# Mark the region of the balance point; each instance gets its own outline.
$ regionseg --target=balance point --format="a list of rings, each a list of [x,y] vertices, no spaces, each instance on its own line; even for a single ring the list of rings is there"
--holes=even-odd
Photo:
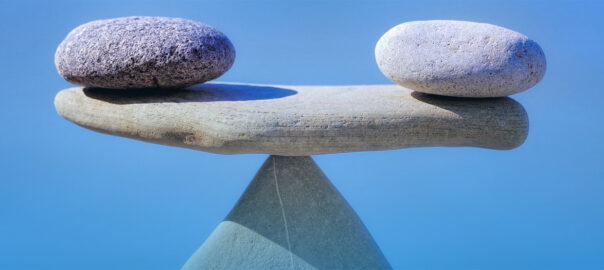
[[[269,156],[231,212],[187,262],[182,269],[196,269],[387,269],[391,268],[377,245],[355,212],[310,157],[295,157]]]

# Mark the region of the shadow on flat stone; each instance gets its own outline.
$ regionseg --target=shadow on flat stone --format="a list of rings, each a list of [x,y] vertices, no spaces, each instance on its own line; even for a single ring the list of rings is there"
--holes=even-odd
[[[252,85],[230,84],[210,83],[208,84],[202,84],[183,89],[158,88],[146,89],[128,89],[84,88],[84,94],[88,97],[115,104],[159,103],[206,102],[264,100],[281,98],[297,94],[297,91],[288,89],[270,86],[258,86]]]
[[[453,97],[429,94],[418,92],[412,92],[410,96],[417,100],[452,112],[462,117],[475,118],[476,112],[479,111],[484,111],[484,113],[492,114],[499,108],[515,108],[513,109],[522,113],[516,113],[525,115],[527,114],[522,105],[513,99],[508,97],[482,98],[475,98]],[[500,115],[492,115],[496,117]]]
[[[355,212],[310,157],[295,157],[269,156],[235,206],[226,218],[187,262],[182,269],[390,269],[390,266],[377,245]]]

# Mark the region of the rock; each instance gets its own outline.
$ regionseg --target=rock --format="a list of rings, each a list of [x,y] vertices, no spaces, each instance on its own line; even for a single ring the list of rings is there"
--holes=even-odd
[[[442,21],[419,21],[404,23],[394,27],[384,34],[377,43],[375,51],[377,63],[381,71],[391,80],[403,86],[419,92],[449,96],[464,97],[498,97],[511,95],[533,87],[543,78],[546,70],[546,61],[543,51],[537,43],[520,33],[501,27],[489,24],[459,21]]]
[[[517,148],[525,139],[528,131],[528,118],[522,106],[511,98],[485,99],[463,99],[421,94],[396,85],[350,86],[272,86],[206,83],[186,89],[169,91],[144,89],[125,91],[121,90],[72,88],[59,92],[55,99],[55,106],[59,114],[81,126],[105,133],[162,144],[190,148],[209,152],[226,154],[249,153],[264,153],[288,156],[299,156],[328,153],[381,150],[426,146],[472,146],[499,149]]]
[[[226,36],[211,26],[188,20],[177,18],[151,17],[126,17],[113,19],[93,21],[82,25],[71,31],[58,47],[55,56],[55,64],[60,75],[71,83],[87,87],[112,88],[118,89],[163,87],[168,88],[181,88],[208,81],[219,77],[232,66],[235,56],[234,47]]]
[[[392,269],[360,218],[309,156],[295,157],[269,156],[227,217],[183,266],[182,270],[207,269]]]

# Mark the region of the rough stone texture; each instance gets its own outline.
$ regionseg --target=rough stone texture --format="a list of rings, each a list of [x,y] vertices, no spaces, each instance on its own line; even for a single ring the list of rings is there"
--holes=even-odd
[[[175,88],[186,87],[214,79],[226,72],[234,62],[235,52],[232,44],[226,36],[212,27],[198,22],[177,18],[151,17],[128,17],[93,21],[82,25],[71,31],[59,46],[55,55],[55,63],[58,71],[63,78],[72,83],[88,87],[115,88],[119,89],[161,87]]]
[[[499,149],[512,149],[523,143],[528,133],[528,120],[526,112],[520,104],[510,98],[468,99],[445,97],[423,94],[395,85],[343,86],[270,86],[206,83],[184,90],[173,91],[151,90],[126,91],[120,90],[72,88],[59,92],[55,99],[55,107],[60,115],[80,125],[100,132],[162,144],[190,148],[209,152],[226,154],[247,153],[264,153],[288,156],[299,156],[328,153],[381,150],[427,146],[472,146]]]
[[[231,212],[187,262],[182,269],[188,270],[201,269],[390,269],[390,266],[377,245],[357,215],[310,157],[292,157],[270,156],[258,172]]]
[[[543,78],[546,70],[546,60],[542,50],[538,44],[524,35],[508,29],[488,24],[459,21],[416,21],[401,24],[389,30],[378,41],[375,52],[377,63],[382,72],[390,79],[403,86],[421,92],[448,96],[467,97],[498,97],[511,95],[533,87]]]

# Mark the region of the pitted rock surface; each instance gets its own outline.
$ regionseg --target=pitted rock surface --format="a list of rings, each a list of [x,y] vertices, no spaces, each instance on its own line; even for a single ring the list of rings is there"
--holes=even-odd
[[[127,17],[93,21],[82,25],[71,31],[58,47],[55,56],[55,64],[60,75],[71,83],[87,87],[127,89],[132,88],[182,88],[214,79],[220,76],[232,66],[235,56],[234,47],[226,36],[211,26],[185,19],[158,17]]]

